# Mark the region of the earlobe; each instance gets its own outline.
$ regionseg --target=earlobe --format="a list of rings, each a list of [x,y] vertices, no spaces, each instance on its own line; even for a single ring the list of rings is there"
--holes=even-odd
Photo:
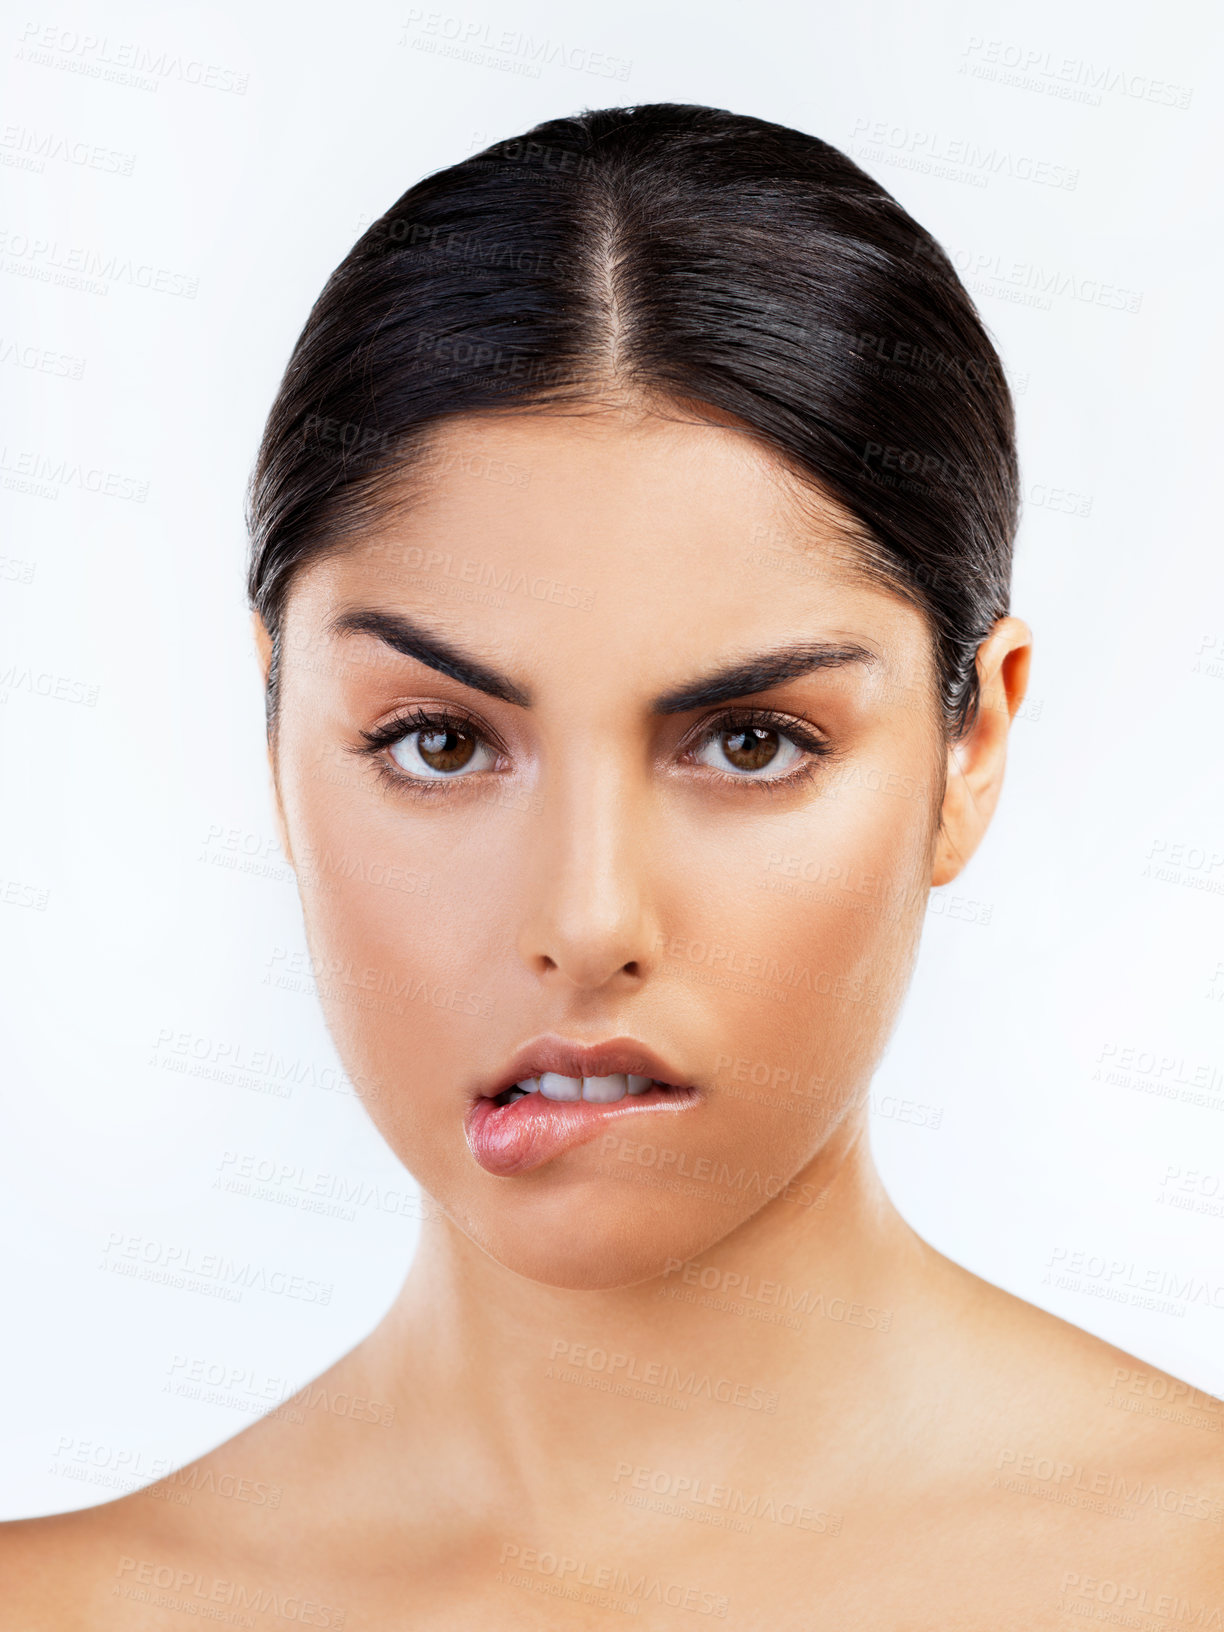
[[[966,831],[966,814],[965,805],[967,789],[963,769],[960,763],[960,743],[948,748],[944,798],[941,805],[939,830],[937,834],[931,880],[932,887],[938,887],[954,881],[970,857],[962,848]]]
[[[1031,629],[1021,620],[1010,616],[998,621],[977,651],[980,702],[976,718],[963,737],[948,747],[947,778],[932,868],[932,888],[956,879],[976,850],[993,815],[1002,788],[1009,728],[1027,689],[1032,640]]]

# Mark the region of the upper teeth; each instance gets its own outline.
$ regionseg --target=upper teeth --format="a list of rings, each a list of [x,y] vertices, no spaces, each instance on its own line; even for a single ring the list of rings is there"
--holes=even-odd
[[[545,1098],[553,1100],[583,1100],[595,1103],[611,1103],[619,1100],[627,1094],[641,1094],[651,1086],[652,1079],[643,1076],[616,1074],[600,1077],[573,1077],[546,1071],[538,1079],[526,1079],[517,1085],[526,1093],[537,1091]]]

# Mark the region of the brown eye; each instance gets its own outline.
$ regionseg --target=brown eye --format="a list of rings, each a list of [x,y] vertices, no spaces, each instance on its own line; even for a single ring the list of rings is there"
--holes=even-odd
[[[471,759],[475,750],[475,740],[470,734],[446,729],[437,731],[418,733],[418,751],[423,761],[432,769],[441,773],[449,773],[462,769]]]
[[[396,765],[407,774],[426,780],[457,778],[474,769],[487,769],[495,757],[490,749],[475,732],[441,721],[408,732],[391,745],[389,752]]]
[[[757,771],[766,768],[777,754],[781,738],[778,732],[757,727],[722,733],[720,739],[722,750],[728,761],[738,769],[745,771]]]
[[[782,781],[806,759],[820,750],[815,743],[803,748],[788,732],[769,724],[735,720],[731,717],[710,730],[695,756],[698,762],[740,780],[766,782]]]

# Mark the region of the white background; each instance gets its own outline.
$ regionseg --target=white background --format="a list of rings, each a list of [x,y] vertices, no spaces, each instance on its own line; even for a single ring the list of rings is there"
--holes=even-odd
[[[1212,458],[1218,451],[1220,14],[1204,5],[985,5],[705,0],[697,7],[460,0],[450,13],[381,2],[82,6],[9,11],[0,262],[4,536],[0,708],[8,782],[0,869],[4,1026],[4,1517],[54,1511],[107,1499],[229,1437],[361,1339],[394,1297],[416,1240],[411,1186],[345,1087],[312,996],[265,980],[305,955],[294,887],[272,837],[258,688],[243,594],[242,496],[264,417],[309,305],[362,228],[423,174],[543,119],[591,106],[673,99],[725,106],[814,132],[857,157],[955,255],[1016,384],[1026,496],[1013,603],[1037,633],[1031,697],[1014,731],[1008,786],[993,831],[966,875],[933,900],[917,978],[875,1089],[874,1142],[890,1192],[921,1234],[974,1271],[1210,1391],[1224,1392],[1224,802],[1218,771],[1224,698],[1224,598]],[[334,1286],[328,1304],[251,1289],[236,1303],[113,1270],[189,1251]],[[245,1160],[284,1170],[267,1200],[217,1188]],[[349,1217],[302,1210],[312,1187],[358,1189]],[[193,1366],[229,1385],[193,1400],[174,1386]],[[84,256],[99,269],[83,288],[69,281]]]

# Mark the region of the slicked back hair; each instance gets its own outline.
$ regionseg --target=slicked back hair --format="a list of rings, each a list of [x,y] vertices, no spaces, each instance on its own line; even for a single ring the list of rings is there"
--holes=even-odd
[[[965,731],[979,706],[975,653],[994,622],[1007,613],[1018,485],[1012,402],[998,357],[947,255],[887,192],[833,146],[792,128],[706,106],[661,103],[590,111],[546,122],[420,180],[369,227],[325,285],[295,346],[267,422],[247,502],[252,547],[247,591],[273,638],[267,712],[274,732],[285,600],[299,570],[383,520],[441,423],[456,415],[619,398],[699,404],[732,417],[847,517],[846,540],[862,570],[924,611],[931,631],[943,724],[951,739]]]

